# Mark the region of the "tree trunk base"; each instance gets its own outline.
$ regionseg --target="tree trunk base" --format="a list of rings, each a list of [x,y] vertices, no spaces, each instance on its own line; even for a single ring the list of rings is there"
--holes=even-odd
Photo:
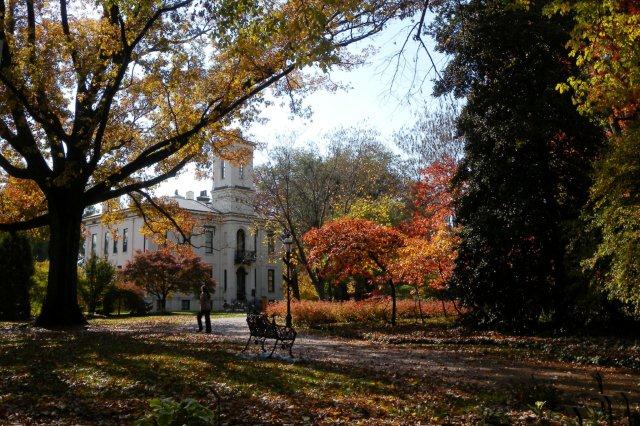
[[[66,311],[56,309],[54,310],[48,310],[44,307],[41,313],[36,319],[35,325],[39,327],[48,328],[59,328],[84,326],[89,324],[79,308]]]
[[[49,251],[49,267],[47,291],[41,313],[35,322],[36,326],[47,327],[70,327],[86,325],[87,322],[78,304],[78,280],[77,276],[79,247],[81,238],[82,206],[77,205],[78,194],[70,191],[59,191],[48,195],[50,240]]]

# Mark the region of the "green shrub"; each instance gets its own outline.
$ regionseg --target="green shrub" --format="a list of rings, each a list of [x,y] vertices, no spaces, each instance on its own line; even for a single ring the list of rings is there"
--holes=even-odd
[[[83,279],[79,280],[79,294],[80,294],[89,314],[95,313],[96,309],[103,300],[105,294],[113,283],[116,273],[114,267],[106,260],[93,255],[83,267]]]
[[[33,315],[37,315],[40,311],[44,302],[48,281],[49,261],[35,262],[34,273],[32,277],[32,285],[30,290],[31,306],[31,311]]]
[[[480,413],[480,419],[476,424],[479,426],[507,426],[512,424],[512,423],[508,415],[503,410],[499,408],[487,407],[482,407]]]
[[[210,425],[215,424],[216,418],[215,413],[210,409],[204,406],[192,399],[186,399],[180,402],[177,402],[170,398],[154,399],[150,401],[150,412],[146,414],[143,418],[134,423],[137,426],[180,426],[185,425],[189,426]]]
[[[509,402],[515,406],[522,407],[534,406],[539,403],[544,403],[544,407],[553,410],[557,409],[560,405],[562,401],[560,390],[554,385],[546,381],[537,379],[533,375],[528,379],[512,383],[509,393]]]
[[[129,282],[124,282],[111,286],[106,292],[103,299],[103,314],[108,315],[115,311],[120,314],[123,310],[135,315],[144,315],[150,310],[150,306],[144,301],[144,291],[134,284]]]

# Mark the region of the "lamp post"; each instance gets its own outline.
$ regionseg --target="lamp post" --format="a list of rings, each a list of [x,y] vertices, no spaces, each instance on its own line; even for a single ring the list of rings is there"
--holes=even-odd
[[[292,240],[291,235],[287,233],[284,237],[282,241],[285,249],[286,257],[286,261],[285,261],[287,269],[286,281],[287,285],[287,307],[286,322],[286,326],[290,328],[292,327],[291,302],[291,297],[290,292],[291,288],[291,252]]]

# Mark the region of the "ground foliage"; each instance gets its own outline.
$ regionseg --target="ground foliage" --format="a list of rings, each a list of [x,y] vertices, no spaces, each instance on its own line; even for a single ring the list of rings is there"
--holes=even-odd
[[[539,417],[531,407],[515,400],[530,383],[530,377],[524,373],[492,375],[494,371],[508,372],[511,365],[528,364],[537,371],[537,389],[553,387],[554,392],[539,392],[544,398],[559,398],[564,402],[581,398],[593,406],[594,386],[587,373],[577,382],[543,378],[544,370],[551,367],[559,371],[582,371],[589,360],[561,361],[537,346],[538,338],[512,337],[495,334],[486,337],[465,335],[460,329],[431,325],[431,329],[422,329],[425,337],[433,336],[433,342],[394,342],[390,345],[380,340],[375,346],[384,357],[361,359],[343,359],[310,355],[294,363],[236,357],[243,343],[217,335],[196,334],[192,316],[173,315],[139,318],[92,320],[88,329],[73,331],[49,331],[11,323],[0,323],[0,418],[3,422],[41,424],[99,423],[108,424],[132,423],[150,411],[149,402],[157,398],[172,398],[178,402],[189,398],[215,410],[213,387],[222,397],[221,421],[228,424],[301,423],[333,424],[337,422],[360,424],[452,423],[457,424],[478,423],[495,415],[517,424],[535,422]],[[638,342],[591,339],[590,348],[604,342],[611,357],[638,356]],[[601,368],[611,392],[638,378],[638,371]],[[420,350],[422,345],[428,346],[432,366],[421,370],[403,362],[403,357]],[[565,341],[561,338],[542,339],[543,345],[564,347],[569,353],[582,353],[581,339]],[[342,340],[342,345],[363,345],[353,340]],[[440,366],[441,356],[447,356],[446,367]],[[312,343],[314,348],[323,346],[321,341]],[[564,424],[570,420],[558,413]]]

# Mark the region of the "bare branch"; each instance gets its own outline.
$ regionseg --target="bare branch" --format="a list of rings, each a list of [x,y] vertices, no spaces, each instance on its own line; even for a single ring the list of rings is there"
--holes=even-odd
[[[416,29],[415,40],[418,41],[425,51],[431,63],[432,67],[438,78],[442,79],[442,77],[429,50],[424,42],[422,38],[422,31],[424,24],[425,19],[427,10],[429,5],[429,0],[425,0],[425,3],[422,11],[421,16],[417,30]]]

